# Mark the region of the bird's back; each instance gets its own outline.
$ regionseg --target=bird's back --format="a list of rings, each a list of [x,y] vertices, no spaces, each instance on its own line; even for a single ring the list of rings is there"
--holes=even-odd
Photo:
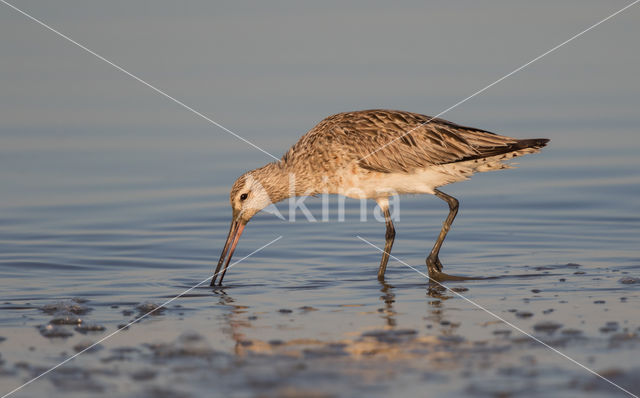
[[[470,127],[463,126],[441,119],[409,112],[378,109],[341,113],[327,117],[302,137],[283,157],[283,163],[296,163],[310,167],[318,171],[330,171],[356,164],[362,169],[383,173],[408,173],[429,167],[492,157],[528,148],[537,149],[543,147],[548,139],[533,139],[521,140]]]

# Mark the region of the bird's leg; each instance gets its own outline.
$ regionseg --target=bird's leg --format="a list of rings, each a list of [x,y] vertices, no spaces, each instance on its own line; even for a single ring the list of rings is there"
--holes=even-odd
[[[458,211],[459,203],[457,199],[434,188],[434,194],[439,198],[447,202],[449,206],[449,214],[444,222],[438,238],[426,260],[426,262],[428,269],[429,275],[436,275],[442,271],[442,265],[439,259],[439,251],[455,217]]]
[[[386,230],[385,237],[385,246],[380,265],[378,273],[378,280],[383,281],[386,268],[394,240],[395,236],[395,230],[390,214],[388,204],[385,207],[381,206],[385,217]]]

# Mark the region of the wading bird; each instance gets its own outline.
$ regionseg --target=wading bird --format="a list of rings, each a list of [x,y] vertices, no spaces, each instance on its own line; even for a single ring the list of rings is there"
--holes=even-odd
[[[385,246],[378,272],[378,279],[383,280],[390,253],[396,232],[390,216],[388,197],[397,194],[432,194],[448,203],[449,211],[436,242],[426,259],[429,275],[436,278],[441,275],[442,265],[439,259],[439,251],[458,210],[458,200],[436,189],[444,185],[468,179],[473,173],[509,168],[505,161],[521,155],[538,152],[550,140],[546,139],[517,139],[415,113],[387,110],[367,110],[336,114],[323,120],[306,134],[279,160],[244,174],[235,181],[230,193],[232,212],[231,226],[211,283],[212,287],[225,259],[224,269],[219,280],[221,284],[239,239],[247,223],[255,214],[269,205],[291,197],[322,194],[339,194],[349,197],[375,199],[384,214],[386,223]]]

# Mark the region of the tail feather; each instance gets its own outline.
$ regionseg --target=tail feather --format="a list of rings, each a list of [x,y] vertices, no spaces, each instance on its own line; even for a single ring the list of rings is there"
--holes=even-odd
[[[494,145],[484,146],[477,148],[478,153],[474,155],[465,157],[455,162],[455,163],[464,162],[471,160],[481,159],[493,157],[495,156],[528,149],[532,149],[537,150],[545,146],[551,140],[542,138],[537,138],[535,139],[530,139],[514,140],[513,142],[501,143],[501,145]]]
[[[516,145],[517,149],[532,148],[536,148],[538,149],[544,147],[551,140],[544,138],[537,138],[533,139],[526,139],[518,140],[515,145]]]
[[[529,154],[537,153],[550,140],[542,139],[533,139],[531,140],[521,140],[518,144],[507,151],[502,151],[498,153],[487,156],[483,156],[459,162],[449,164],[453,170],[462,173],[465,177],[469,177],[473,173],[513,168],[514,166],[507,162],[517,157]]]

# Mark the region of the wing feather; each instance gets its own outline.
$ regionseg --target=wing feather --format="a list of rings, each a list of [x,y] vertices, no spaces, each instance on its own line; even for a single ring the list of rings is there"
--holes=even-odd
[[[493,156],[530,146],[535,147],[543,147],[547,140],[521,140],[470,127],[460,125],[441,119],[408,112],[385,110],[368,110],[336,114],[326,118],[299,140],[283,158],[284,162],[303,157],[308,160],[312,157],[322,162],[339,159],[343,162],[355,161],[363,168],[384,173],[407,172],[420,168]]]

